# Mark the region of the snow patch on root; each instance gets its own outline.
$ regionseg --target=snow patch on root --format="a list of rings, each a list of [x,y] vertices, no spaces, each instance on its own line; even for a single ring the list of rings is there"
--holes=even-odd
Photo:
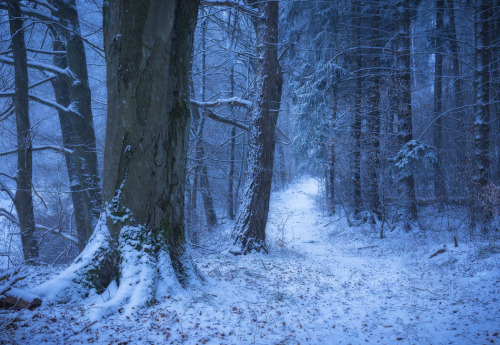
[[[88,244],[83,251],[68,268],[55,278],[48,281],[33,289],[34,293],[43,297],[46,301],[54,303],[67,303],[71,302],[75,303],[97,292],[93,287],[97,284],[95,280],[99,271],[111,256],[110,239],[109,229],[106,225],[106,214],[103,213]]]
[[[171,267],[169,259],[165,252],[164,248],[152,238],[151,232],[140,226],[124,226],[120,232],[119,247],[120,258],[119,267],[119,285],[115,293],[109,290],[110,299],[102,303],[95,303],[89,316],[91,319],[98,320],[115,313],[118,311],[125,315],[129,315],[133,313],[135,309],[153,304],[158,297],[158,289],[159,283],[167,277],[170,277],[167,285],[171,287],[179,285],[174,278],[172,279],[175,275]]]

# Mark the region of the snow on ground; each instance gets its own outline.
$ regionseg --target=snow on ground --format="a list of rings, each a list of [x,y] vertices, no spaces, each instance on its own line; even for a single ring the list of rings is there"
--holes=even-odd
[[[45,305],[34,311],[3,311],[0,315],[0,344],[89,344],[400,344],[477,344],[500,343],[500,272],[498,244],[467,240],[466,235],[459,237],[459,246],[455,248],[453,238],[457,233],[426,233],[418,230],[408,233],[397,230],[387,233],[387,238],[379,240],[377,229],[368,224],[350,229],[343,218],[322,216],[316,204],[319,192],[318,181],[304,178],[285,191],[273,193],[268,231],[269,254],[256,254],[235,257],[222,251],[221,245],[230,246],[230,223],[203,235],[201,245],[193,248],[193,257],[208,281],[202,288],[189,291],[177,291],[148,309],[140,309],[131,315],[115,315],[99,321],[88,319],[92,309],[84,304]],[[32,278],[24,283],[33,286],[53,276],[56,268],[31,268]],[[430,256],[446,245],[446,251],[432,258]]]

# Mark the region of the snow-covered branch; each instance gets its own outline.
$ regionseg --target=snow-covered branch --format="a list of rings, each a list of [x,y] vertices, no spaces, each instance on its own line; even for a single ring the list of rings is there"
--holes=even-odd
[[[61,69],[49,64],[39,63],[41,62],[27,61],[28,67],[48,72],[67,78],[74,79],[74,76],[69,69]],[[14,65],[14,59],[12,58],[0,55],[0,62],[11,65]]]
[[[40,230],[52,233],[53,234],[60,236],[69,241],[75,244],[78,244],[78,240],[74,237],[68,234],[62,232],[56,228],[50,228],[40,225],[37,224],[36,226],[37,230]]]
[[[39,224],[35,224],[37,230],[45,231],[45,233],[49,232],[53,234],[57,235],[75,244],[78,244],[78,240],[74,237],[68,234],[62,232],[56,228],[49,228],[45,226]],[[15,224],[19,225],[19,222],[17,218],[14,214],[3,208],[0,208],[0,216],[2,216],[6,218]]]
[[[47,145],[43,146],[33,147],[32,150],[33,152],[38,151],[43,151],[48,150],[56,152],[65,153],[69,153],[69,154],[73,153],[73,150],[62,147],[55,146],[51,145]],[[5,156],[12,154],[14,154],[18,152],[18,149],[2,152],[0,152],[0,157]]]
[[[28,97],[32,100],[49,107],[56,109],[56,110],[68,113],[72,112],[70,108],[65,107],[56,102],[51,101],[43,98],[41,98],[33,94],[29,94]]]
[[[248,108],[252,106],[252,102],[238,97],[230,97],[232,98],[222,99],[218,99],[214,101],[208,101],[204,102],[191,99],[190,102],[193,105],[204,108],[209,107],[218,107],[227,105],[238,106],[246,107]]]
[[[243,13],[248,14],[254,16],[258,16],[258,12],[250,7],[242,3],[237,1],[225,0],[210,0],[212,1],[204,0],[206,1],[201,1],[201,5],[203,6],[224,7],[233,8]]]

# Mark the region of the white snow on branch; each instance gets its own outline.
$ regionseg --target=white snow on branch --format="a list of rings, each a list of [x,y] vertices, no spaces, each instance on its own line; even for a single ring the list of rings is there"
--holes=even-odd
[[[52,151],[64,153],[69,153],[69,154],[73,153],[73,150],[66,148],[53,145],[43,145],[45,146],[40,146],[34,147],[31,149],[33,152],[38,151],[50,150]],[[12,154],[18,153],[18,149],[14,149],[12,150],[7,151],[3,152],[0,152],[0,157],[2,156],[6,156]]]
[[[232,98],[222,99],[218,99],[214,101],[207,101],[205,102],[192,99],[190,101],[191,104],[200,107],[217,107],[227,105],[239,106],[246,107],[248,108],[252,106],[252,102],[238,97],[230,97]]]
[[[66,78],[75,79],[74,75],[68,68],[64,69],[59,68],[52,65],[33,61],[32,60],[28,60],[27,65],[28,63],[28,67],[48,72],[54,73],[54,74],[62,76]],[[2,62],[6,64],[13,65],[14,63],[14,59],[12,58],[0,55],[0,62]]]

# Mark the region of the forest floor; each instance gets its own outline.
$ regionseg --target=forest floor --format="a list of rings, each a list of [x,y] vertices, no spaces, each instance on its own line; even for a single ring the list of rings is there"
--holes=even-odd
[[[500,256],[499,243],[470,238],[459,231],[445,230],[438,217],[428,218],[427,223],[435,226],[425,230],[414,230],[407,233],[397,228],[379,240],[379,226],[367,224],[349,228],[345,218],[324,216],[318,209],[319,191],[318,182],[313,179],[303,179],[284,191],[273,193],[268,230],[269,254],[256,254],[235,257],[222,250],[221,246],[229,247],[231,223],[202,234],[199,246],[193,248],[194,260],[208,281],[200,288],[187,291],[178,289],[149,308],[139,309],[130,315],[116,315],[98,320],[90,318],[92,307],[86,300],[76,304],[55,305],[48,303],[33,311],[0,311],[0,344],[92,344],[394,344],[479,344],[500,343]],[[53,277],[61,268],[29,268],[30,277],[18,284],[27,289]],[[444,248],[444,252],[431,258],[432,253]],[[453,235],[458,237],[458,247],[454,246]]]

